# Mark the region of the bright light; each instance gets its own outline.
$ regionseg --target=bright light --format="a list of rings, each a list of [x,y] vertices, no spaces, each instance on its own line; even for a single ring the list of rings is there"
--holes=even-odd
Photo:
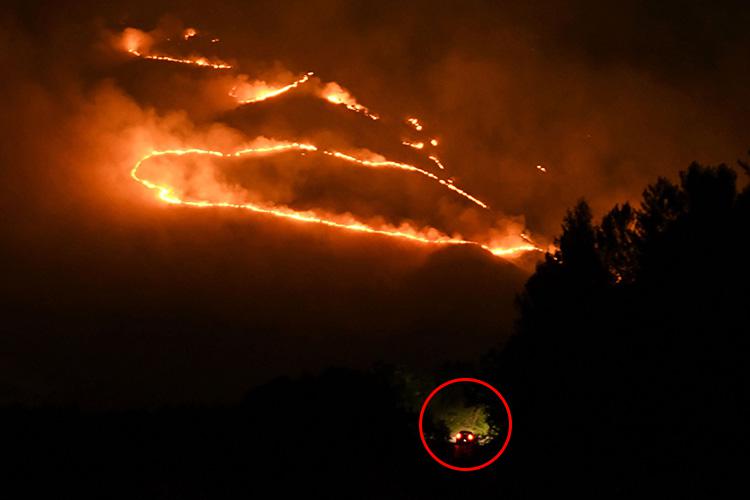
[[[468,434],[467,439],[470,441],[474,439],[474,435],[472,434]]]
[[[455,435],[455,438],[457,441],[461,439],[461,434],[460,432]]]
[[[324,149],[313,144],[293,143],[275,141],[274,146],[247,148],[227,152],[191,147],[177,149],[153,150],[140,158],[131,169],[131,178],[146,188],[155,192],[158,199],[166,203],[194,207],[216,207],[241,209],[307,223],[313,223],[335,228],[402,239],[425,244],[456,245],[473,245],[488,251],[497,256],[507,256],[532,251],[543,252],[525,237],[523,244],[512,246],[498,246],[496,241],[463,239],[459,234],[449,235],[429,226],[415,227],[407,223],[397,226],[382,223],[370,224],[345,214],[335,214],[319,210],[297,211],[289,207],[272,203],[252,203],[231,199],[189,199],[180,195],[180,190],[169,184],[159,184],[142,176],[141,167],[153,158],[164,157],[201,156],[219,158],[235,158],[287,151],[296,151],[302,155],[314,152],[341,160],[351,166],[359,167],[396,169],[421,175],[484,209],[489,209],[487,204],[458,187],[452,178],[445,178],[418,166],[389,160],[379,155],[368,153],[363,156],[357,156],[340,151]],[[233,65],[199,56],[175,57],[150,51],[152,41],[150,35],[134,28],[127,28],[122,35],[122,48],[134,56],[157,61],[194,65],[219,70],[231,69]],[[288,85],[279,86],[259,80],[249,81],[245,77],[232,88],[230,94],[240,104],[249,104],[273,98],[293,89],[309,81],[313,73],[307,72]],[[320,82],[315,82],[314,90],[317,97],[377,120],[378,116],[357,102],[349,92],[335,82],[330,82],[319,89]],[[417,117],[406,118],[406,123],[416,130],[421,132],[422,126]],[[424,149],[426,142],[403,141],[404,144],[418,150]],[[193,28],[187,28],[182,35],[186,40],[197,35],[198,31]],[[436,155],[432,155],[427,158],[441,170],[446,170]],[[456,440],[463,439],[463,434],[457,433]],[[437,139],[431,139],[430,144],[437,145]],[[218,42],[219,38],[213,38],[211,42]]]
[[[405,140],[401,142],[403,143],[401,144],[411,147],[415,149],[423,149],[424,147],[424,143],[420,142],[410,142]]]
[[[234,98],[241,104],[248,104],[258,102],[275,97],[291,90],[308,81],[313,74],[312,72],[308,72],[297,80],[285,86],[276,87],[272,86],[261,80],[250,82],[243,81],[233,87],[228,95]]]
[[[407,122],[417,131],[421,131],[423,128],[418,119],[416,118],[407,118]]]

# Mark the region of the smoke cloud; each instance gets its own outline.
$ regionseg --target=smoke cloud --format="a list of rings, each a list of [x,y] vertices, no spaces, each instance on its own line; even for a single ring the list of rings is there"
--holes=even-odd
[[[2,328],[0,397],[3,401],[131,404],[234,399],[249,385],[281,374],[335,363],[364,364],[380,359],[416,364],[458,357],[469,359],[506,339],[513,321],[513,297],[529,271],[473,248],[436,248],[218,209],[195,210],[167,205],[129,176],[134,163],[154,149],[201,148],[225,152],[279,142],[307,142],[367,159],[389,158],[438,173],[489,204],[487,212],[418,174],[351,167],[334,158],[287,153],[240,160],[193,159],[179,163],[164,157],[143,167],[192,198],[280,204],[298,210],[318,209],[373,224],[434,228],[448,235],[512,245],[523,232],[544,245],[553,239],[565,209],[584,196],[599,214],[616,202],[637,200],[643,187],[660,175],[672,176],[692,160],[715,163],[740,157],[750,144],[747,129],[750,48],[744,35],[748,14],[729,5],[709,11],[679,3],[630,2],[614,8],[576,1],[547,4],[355,2],[327,0],[310,2],[223,2],[221,8],[197,2],[82,2],[63,7],[54,2],[20,3],[0,15],[0,63],[3,67],[4,118],[0,124],[0,224],[3,233],[2,260],[7,265],[0,294],[6,309]],[[137,47],[141,54],[198,57],[233,68],[215,70],[135,57],[128,49]],[[273,99],[257,99],[310,73],[306,82]],[[424,142],[423,151],[403,146],[403,142]],[[407,117],[418,117],[423,130],[417,131]],[[377,121],[347,103],[372,111]],[[427,158],[436,153],[445,171]],[[238,99],[259,101],[238,107]]]

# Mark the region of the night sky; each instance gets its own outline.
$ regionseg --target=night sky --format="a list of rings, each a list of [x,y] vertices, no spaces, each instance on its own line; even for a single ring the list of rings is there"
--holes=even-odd
[[[399,142],[411,133],[403,118],[415,115],[440,142],[440,158],[455,183],[490,204],[490,213],[411,174],[342,169],[330,160],[277,156],[255,169],[243,164],[222,166],[223,183],[263,200],[354,215],[378,223],[429,226],[468,237],[513,238],[522,231],[543,249],[552,244],[566,209],[584,196],[598,216],[615,203],[638,200],[644,186],[659,176],[673,177],[693,160],[713,164],[743,158],[750,143],[750,72],[749,9],[740,2],[516,2],[351,2],[347,1],[91,2],[63,6],[58,2],[21,2],[0,11],[0,90],[5,104],[0,125],[0,258],[4,264],[0,286],[0,402],[113,407],[236,400],[249,387],[280,375],[319,370],[330,365],[367,366],[380,360],[424,368],[452,359],[469,360],[508,339],[514,320],[514,299],[539,254],[505,260],[472,246],[435,246],[342,231],[229,209],[169,206],[129,177],[133,164],[149,151],[174,145],[230,149],[259,137],[315,142],[333,148],[373,151],[401,162],[423,161]],[[241,109],[225,92],[238,75],[284,82],[311,70],[324,82],[336,82],[384,119],[377,122],[320,101],[307,89]],[[194,51],[231,62],[239,68],[223,72],[135,58],[115,43],[128,26],[165,37],[193,26],[202,34]],[[187,42],[164,43],[159,50],[190,53]]]

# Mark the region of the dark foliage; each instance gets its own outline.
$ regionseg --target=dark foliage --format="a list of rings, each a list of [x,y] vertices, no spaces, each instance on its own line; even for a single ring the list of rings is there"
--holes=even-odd
[[[748,187],[737,193],[735,172],[726,166],[704,167],[693,163],[681,176],[678,186],[662,178],[645,190],[641,207],[617,206],[594,226],[587,204],[581,201],[565,218],[557,252],[540,264],[519,299],[522,314],[517,335],[500,358],[500,379],[514,389],[518,426],[519,466],[526,471],[536,470],[540,479],[533,486],[544,493],[563,490],[625,496],[655,493],[693,495],[700,491],[713,495],[731,491],[740,478],[747,446],[748,369],[749,240]]]
[[[9,459],[3,470],[2,498],[193,498],[197,499],[250,498],[455,498],[495,490],[503,470],[495,467],[472,475],[450,472],[427,457],[418,436],[416,415],[403,405],[401,377],[391,369],[381,368],[365,372],[331,368],[319,376],[277,380],[251,391],[240,405],[222,408],[179,408],[110,413],[87,413],[69,409],[4,409],[0,436],[3,456]]]

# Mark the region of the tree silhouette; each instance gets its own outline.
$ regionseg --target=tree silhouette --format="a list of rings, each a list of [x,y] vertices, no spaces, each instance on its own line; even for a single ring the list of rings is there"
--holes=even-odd
[[[666,491],[718,491],[728,486],[739,470],[743,446],[747,444],[748,368],[748,281],[749,189],[737,193],[735,172],[726,166],[706,167],[694,163],[680,175],[679,185],[662,178],[646,188],[639,208],[618,204],[594,226],[589,206],[582,200],[565,216],[557,251],[540,263],[519,298],[520,316],[517,335],[500,358],[499,376],[519,394],[517,411],[528,428],[521,461],[540,466],[551,482],[537,485],[554,489],[582,468],[594,476],[585,484],[607,486],[613,494],[633,495],[638,486],[627,477],[649,478]]]

